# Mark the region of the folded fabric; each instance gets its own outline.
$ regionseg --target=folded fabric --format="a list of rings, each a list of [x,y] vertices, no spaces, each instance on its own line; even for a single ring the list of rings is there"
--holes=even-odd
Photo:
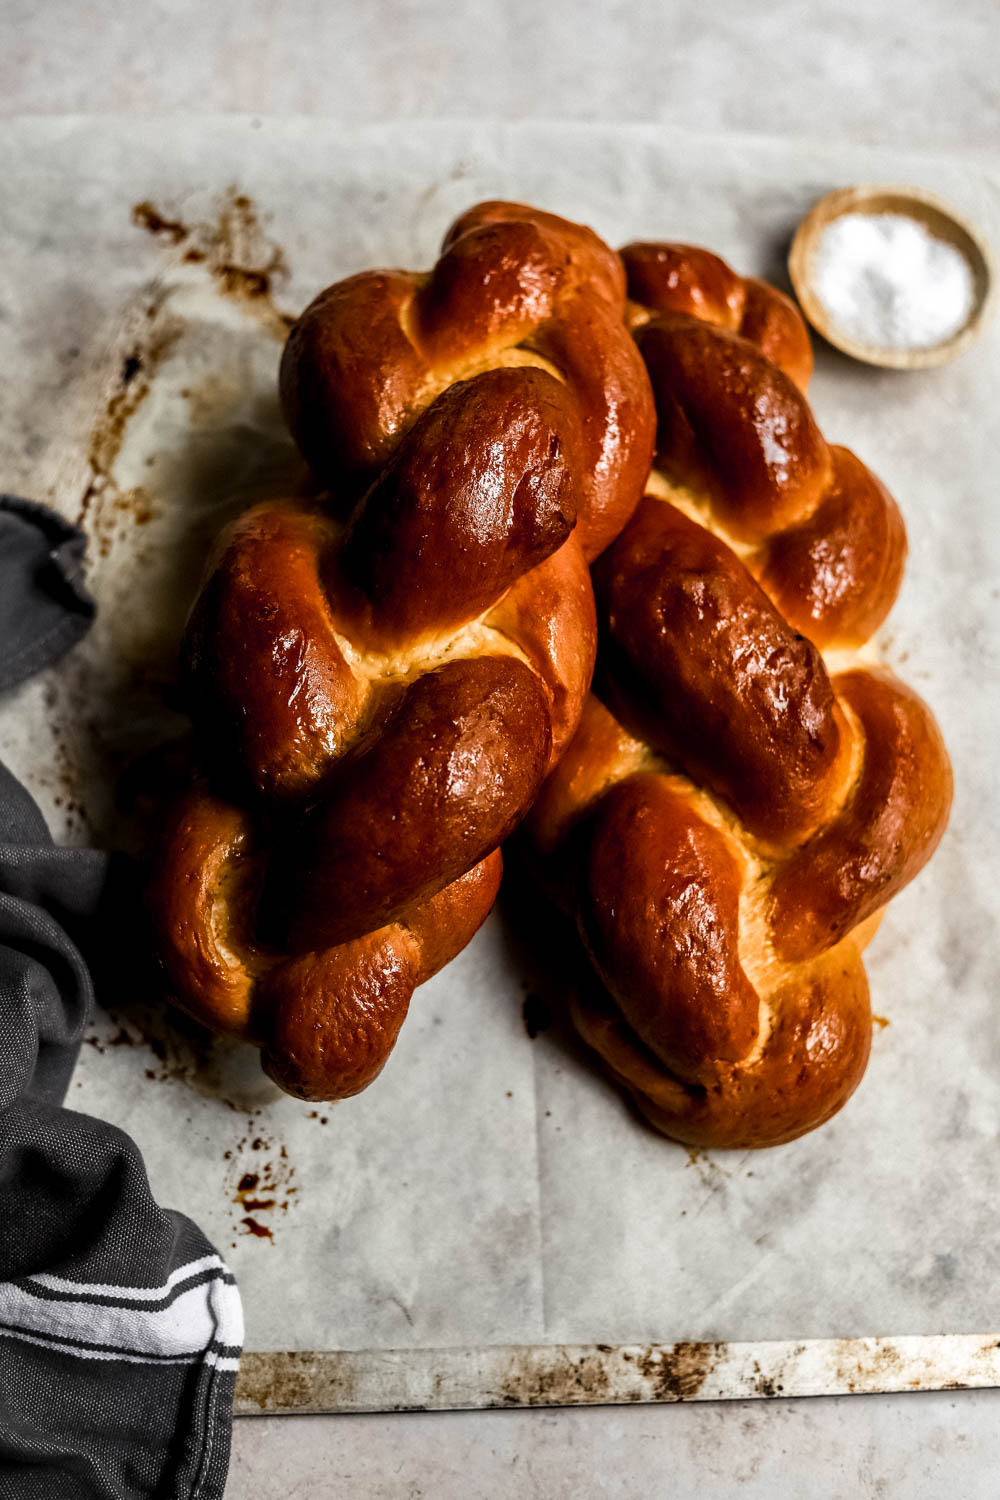
[[[234,1278],[199,1229],[182,1215],[155,1204],[137,1146],[116,1127],[60,1107],[94,1003],[92,961],[123,924],[123,866],[101,851],[55,847],[36,804],[6,768],[0,765],[0,1500],[134,1500],[155,1496],[214,1500],[223,1494],[228,1461],[235,1375],[242,1343],[242,1313]],[[83,534],[43,507],[3,496],[0,500],[0,687],[8,688],[64,653],[84,633],[95,610],[81,580]]]
[[[85,534],[43,505],[16,497],[0,494],[0,690],[7,690],[57,659],[84,635],[94,618],[95,604],[83,582],[83,562],[86,544]]]

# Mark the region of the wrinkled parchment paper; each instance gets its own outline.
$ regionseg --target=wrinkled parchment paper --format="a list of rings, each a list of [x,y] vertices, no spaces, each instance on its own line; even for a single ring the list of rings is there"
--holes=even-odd
[[[893,904],[867,957],[877,1025],[868,1076],[844,1112],[820,1132],[770,1153],[692,1153],[647,1131],[559,1025],[547,1025],[547,996],[573,982],[573,962],[546,940],[528,957],[520,914],[498,909],[466,953],[419,992],[383,1077],[359,1099],[317,1108],[279,1095],[259,1071],[255,1052],[212,1041],[151,1011],[140,993],[97,1022],[81,1057],[68,1103],[118,1122],[140,1142],[157,1197],[195,1217],[220,1246],[241,1281],[250,1349],[427,1347],[503,1343],[740,1340],[978,1331],[997,1326],[1000,1255],[1000,1025],[994,1000],[998,962],[997,607],[1000,330],[996,326],[955,366],[919,374],[880,373],[820,347],[811,398],[826,437],[854,448],[891,487],[907,518],[911,555],[902,595],[881,638],[885,655],[936,710],[956,767],[956,801],[950,829],[930,868]],[[783,258],[796,220],[828,188],[863,181],[912,181],[944,193],[1000,245],[1000,178],[983,164],[648,129],[424,126],[351,130],[315,120],[107,120],[6,122],[0,233],[0,450],[3,487],[46,499],[88,524],[100,622],[73,660],[0,703],[0,753],[31,786],[61,838],[126,838],[115,782],[135,756],[184,723],[169,707],[173,652],[207,539],[229,511],[292,480],[297,469],[273,397],[283,320],[331,280],[373,264],[427,266],[450,219],[482,196],[517,197],[588,222],[613,243],[660,236],[709,244],[743,271],[783,279]]]

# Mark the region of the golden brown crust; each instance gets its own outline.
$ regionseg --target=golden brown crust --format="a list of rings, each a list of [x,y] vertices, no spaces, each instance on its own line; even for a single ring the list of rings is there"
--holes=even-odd
[[[253,976],[248,968],[246,931],[253,928],[256,901],[246,899],[257,870],[251,820],[244,809],[215,797],[200,776],[169,807],[159,839],[159,856],[154,863],[146,897],[158,932],[170,935],[159,951],[169,986],[179,1002],[211,1029],[247,1039],[252,1033]],[[244,899],[234,903],[228,897],[235,888]]]
[[[804,392],[814,365],[807,329],[793,301],[768,283],[752,278],[742,278],[719,257],[705,249],[677,243],[639,242],[626,245],[620,253],[626,270],[629,297],[635,305],[633,322],[668,312],[686,313],[746,338],[760,348],[768,360],[786,372]]]
[[[626,1026],[618,1011],[596,994],[575,1001],[572,1016],[583,1038],[601,1056],[615,1080],[630,1093],[640,1111],[655,1128],[671,1138],[695,1146],[723,1149],[752,1149],[784,1144],[825,1123],[845,1104],[863,1076],[870,1054],[872,1025],[866,975],[855,946],[849,941],[799,971],[774,998],[776,1024],[753,1063],[720,1068],[712,1084],[692,1088],[671,1075]]]
[[[595,966],[630,1028],[671,1071],[693,1084],[709,1082],[722,1064],[741,1060],[752,1047],[758,1030],[758,999],[741,967],[738,951],[738,908],[743,873],[723,834],[698,817],[685,797],[661,775],[640,772],[615,785],[599,802],[589,830],[586,864],[580,884],[580,926]]]
[[[943,833],[952,796],[951,766],[934,718],[918,695],[887,673],[856,670],[835,678],[836,693],[854,716],[861,745],[860,764],[848,795],[833,817],[789,857],[773,884],[770,920],[777,951],[787,960],[803,960],[823,951],[879,909],[918,873],[935,849]]]
[[[321,574],[322,556],[333,546],[337,532],[327,517],[286,500],[257,505],[226,528],[216,547],[216,564],[195,604],[185,636],[184,663],[190,711],[199,730],[206,757],[225,765],[231,778],[242,771],[251,785],[266,796],[298,797],[310,790],[353,741],[371,708],[372,682],[356,675],[345,658],[338,634],[344,630]]]
[[[221,800],[200,777],[173,804],[164,827],[149,897],[161,931],[173,939],[162,944],[161,955],[174,996],[202,1023],[262,1047],[264,1068],[286,1091],[308,1099],[338,1099],[359,1092],[379,1074],[394,1044],[415,986],[425,981],[464,947],[490,912],[499,884],[502,865],[498,849],[430,898],[412,905],[404,918],[348,941],[293,955],[261,942],[259,912],[269,855],[254,839],[251,819],[245,810]]]
[[[550,767],[561,756],[578,725],[592,674],[597,638],[596,612],[589,571],[575,535],[571,535],[563,546],[542,563],[522,576],[485,618],[485,624],[510,641],[535,670],[548,696],[552,741]]]
[[[899,591],[906,554],[906,535],[900,511],[886,488],[848,449],[831,446],[832,470],[831,482],[814,512],[799,524],[770,536],[750,564],[757,579],[793,628],[807,635],[820,649],[833,645],[855,648],[863,644],[883,623]]]
[[[363,650],[387,651],[412,650],[415,643],[456,630],[494,605],[517,579],[551,555],[567,539],[576,522],[581,468],[576,414],[563,386],[544,370],[530,368],[497,369],[454,385],[441,395],[408,432],[353,519],[339,555],[338,576],[331,578],[331,594],[349,601],[348,632]]]
[[[546,778],[535,800],[525,825],[533,845],[549,859],[570,838],[578,821],[608,788],[649,761],[650,753],[645,743],[628,734],[596,695],[591,692],[585,700],[578,727],[561,758],[560,775]]]
[[[708,496],[719,522],[740,542],[754,542],[807,518],[831,482],[831,462],[828,449],[809,408],[794,382],[750,341],[684,314],[666,314],[640,329],[636,338],[650,373],[658,414],[656,465],[671,478]]]
[[[401,433],[416,414],[414,397],[427,375],[426,363],[408,339],[402,320],[418,289],[420,278],[402,271],[369,271],[347,278],[322,292],[291,327],[280,367],[280,396],[289,427],[313,472],[332,483],[349,503],[390,458]],[[341,392],[339,399],[331,399],[331,392]]]
[[[627,726],[729,803],[758,838],[787,842],[813,830],[826,808],[839,771],[841,720],[820,654],[811,642],[791,629],[728,546],[670,504],[647,496],[625,531],[601,559],[594,577],[607,643],[603,671],[611,705]]]
[[[378,475],[404,432],[443,389],[464,377],[475,378],[499,365],[541,364],[562,383],[576,414],[580,436],[578,538],[589,560],[618,532],[640,497],[652,450],[654,415],[646,371],[625,326],[625,279],[618,257],[590,230],[522,205],[490,202],[479,205],[460,217],[446,236],[440,258],[428,277],[393,271],[369,271],[325,291],[306,309],[290,334],[282,362],[281,395],[289,427],[310,464],[328,483],[357,492]]]
[[[616,304],[602,304],[580,293],[564,308],[564,317],[533,334],[528,346],[550,360],[579,394],[581,414],[580,447],[582,500],[577,531],[578,540],[588,561],[598,556],[620,530],[636,505],[649,471],[653,437],[652,404],[647,373],[641,360],[607,359],[606,349],[616,346],[623,313]]]
[[[350,1097],[367,1087],[381,1072],[405,1019],[418,967],[416,945],[406,930],[397,924],[331,948],[290,958],[270,972],[261,986],[260,1002],[270,1010],[272,1024],[262,1048],[262,1065],[270,1077],[287,1092],[304,1099],[319,1100]]]
[[[898,592],[907,545],[900,512],[885,487],[850,451],[827,445],[798,386],[753,341],[683,313],[670,313],[642,325],[636,335],[648,364],[658,411],[657,466],[668,482],[690,489],[701,519],[744,554],[743,560],[790,624],[821,648],[859,646],[883,622]]]
[[[884,488],[850,452],[826,446],[798,386],[745,335],[786,346],[784,358],[803,371],[785,309],[768,318],[768,298],[744,285],[718,260],[681,247],[640,246],[625,252],[631,296],[648,307],[633,317],[658,404],[657,466],[646,498],[594,570],[602,639],[597,685],[604,702],[588,700],[576,736],[540,793],[527,826],[550,885],[573,913],[601,983],[571,1002],[576,1026],[657,1130],[693,1145],[754,1147],[779,1144],[821,1124],[841,1107],[865,1072],[872,1030],[861,954],[887,901],[921,869],[942,835],[951,805],[951,772],[941,737],[925,704],[888,674],[856,667],[831,678],[820,649],[859,647],[883,619],[899,586],[906,541],[898,509]]]
[[[560,803],[563,840],[550,858],[606,991],[574,1000],[576,1024],[652,1122],[673,1138],[700,1145],[754,1147],[785,1142],[825,1121],[844,1103],[862,1077],[868,1054],[871,1020],[860,953],[886,903],[924,866],[944,831],[952,794],[948,761],[932,718],[915,694],[882,676],[857,670],[835,682],[861,739],[854,779],[824,826],[807,843],[766,853],[743,826],[683,775],[660,766],[637,771],[634,744],[588,710],[575,741],[544,787],[529,827],[532,834]]]
[[[488,915],[498,890],[502,865],[499,850],[434,896],[411,909],[405,923],[395,923],[338,946],[287,960],[271,971],[261,988],[260,1006],[267,1018],[262,1060],[266,1072],[286,1091],[302,1098],[320,1100],[348,1097],[365,1089],[381,1071],[395,1043],[414,988],[429,978],[465,946]]]
[[[545,693],[533,670],[515,658],[483,656],[452,661],[418,678],[406,693],[391,721],[368,752],[346,763],[321,803],[303,817],[274,858],[268,903],[288,951],[315,950],[403,918],[410,907],[426,900],[497,848],[528,809],[548,763],[551,740]]]
[[[499,845],[524,815],[549,767],[575,731],[593,670],[597,626],[584,552],[610,539],[639,499],[652,447],[654,417],[646,370],[624,325],[624,273],[615,255],[589,230],[517,205],[486,204],[462,217],[429,275],[374,270],[322,292],[294,326],[282,358],[281,395],[294,436],[328,492],[260,504],[222,533],[189,624],[184,651],[188,695],[204,769],[169,816],[152,868],[150,899],[169,983],[180,1003],[208,1023],[261,1044],[266,1069],[283,1087],[309,1098],[347,1096],[376,1077],[402,1023],[412,990],[459,951],[489,911],[499,877]]]

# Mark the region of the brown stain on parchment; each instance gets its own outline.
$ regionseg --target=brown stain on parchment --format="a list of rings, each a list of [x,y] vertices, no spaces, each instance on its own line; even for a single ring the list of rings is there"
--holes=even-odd
[[[150,1065],[143,1068],[147,1083],[179,1084],[243,1117],[243,1131],[234,1139],[234,1127],[222,1125],[222,1189],[225,1199],[235,1205],[231,1228],[232,1235],[273,1241],[275,1228],[298,1202],[296,1170],[285,1144],[268,1132],[261,1119],[265,1107],[240,1098],[227,1068],[243,1045],[215,1035],[179,1010],[142,1005],[123,1011],[105,1010],[98,1014],[98,1028],[88,1033],[83,1040],[100,1055],[122,1048],[145,1048],[151,1054]]]
[[[123,541],[140,568],[162,555],[173,587],[158,587],[156,613],[118,642],[112,670],[93,665],[85,649],[55,673],[51,711],[53,770],[45,776],[68,832],[131,848],[142,839],[107,793],[136,757],[150,748],[149,727],[162,720],[163,734],[180,734],[182,705],[176,685],[176,643],[209,545],[228,515],[288,482],[290,439],[275,437],[276,396],[262,413],[262,439],[235,447],[229,403],[240,386],[216,374],[180,393],[187,405],[193,437],[162,452],[146,453],[141,483],[123,483],[121,461],[136,415],[171,372],[162,370],[189,328],[175,295],[176,277],[148,287],[123,326],[86,448],[86,467],[75,519],[87,530],[90,579],[100,597],[102,580],[114,579],[113,562]],[[273,278],[285,274],[281,249],[265,237],[250,199],[234,190],[222,198],[212,224],[190,226],[148,204],[136,206],[136,221],[172,248],[209,262],[214,286],[224,297],[256,310],[269,300]],[[214,508],[199,501],[197,518],[179,541],[164,552],[162,520],[178,474],[186,492],[203,497],[218,490],[222,498]],[[113,715],[114,733],[107,734],[109,692],[119,706],[126,701],[134,713]],[[264,321],[283,338],[290,320],[270,309]],[[230,494],[226,483],[235,464],[239,493]]]
[[[192,1019],[178,1012],[170,1013],[153,1006],[137,1005],[126,1013],[106,1008],[104,1012],[110,1025],[118,1028],[113,1036],[103,1035],[100,1030],[87,1034],[84,1042],[102,1055],[110,1048],[124,1047],[148,1048],[154,1065],[145,1068],[145,1077],[151,1082],[182,1082],[204,1097],[217,1098],[235,1112],[244,1113],[243,1104],[227,1098],[221,1098],[215,1087],[217,1071],[216,1046],[219,1039]]]
[[[113,470],[126,436],[128,425],[151,390],[154,374],[184,333],[183,321],[165,311],[166,291],[157,287],[149,296],[135,322],[132,335],[115,372],[89,437],[87,459],[91,476],[78,508],[77,523],[88,530],[101,557],[108,556],[117,524],[123,521],[138,525],[146,524],[156,514],[155,501],[142,486],[124,490],[118,486]]]
[[[133,330],[91,432],[87,455],[91,477],[78,508],[77,523],[89,530],[100,557],[107,557],[119,524],[145,525],[157,515],[157,501],[145,486],[122,490],[114,478],[114,465],[122,449],[128,426],[150,391],[154,374],[185,331],[183,320],[165,309],[170,289],[159,285],[151,291]],[[144,201],[133,206],[132,222],[166,244],[176,259],[189,264],[203,263],[221,295],[253,313],[274,337],[283,342],[295,319],[273,304],[274,285],[286,282],[289,273],[283,250],[264,230],[258,211],[249,196],[232,187],[219,199],[213,219],[190,225]]]
[[[213,1101],[248,1121],[248,1130],[270,1101],[281,1096],[259,1068],[256,1053],[239,1041],[216,1034],[167,1001],[162,980],[150,956],[153,947],[149,937],[136,939],[134,959],[128,966],[131,978],[140,977],[144,992],[161,998],[100,1007],[94,1028],[83,1039],[99,1055],[120,1047],[146,1049],[150,1055],[143,1071],[148,1083],[182,1085],[194,1094]],[[101,991],[107,997],[109,985],[105,983]]]
[[[148,202],[143,202],[134,206],[132,213],[133,223],[155,235],[164,235],[172,244],[178,244],[186,238],[188,233],[187,227],[179,220],[165,218]]]
[[[726,1184],[733,1179],[734,1173],[724,1167],[715,1155],[710,1155],[702,1148],[684,1146],[683,1149],[688,1158],[685,1169],[693,1168],[703,1186],[707,1189],[710,1196],[726,1192]]]
[[[232,1150],[227,1152],[227,1191],[237,1208],[232,1231],[241,1236],[273,1241],[279,1214],[286,1214],[295,1204],[299,1188],[292,1180],[296,1174],[285,1145],[255,1131],[254,1117],[249,1116],[247,1131]]]
[[[232,185],[218,200],[214,218],[188,225],[179,216],[162,211],[147,199],[135,205],[132,211],[132,223],[159,239],[181,263],[204,266],[223,296],[252,309],[272,335],[283,341],[295,318],[276,307],[273,298],[275,287],[286,283],[289,273],[283,250],[265,229],[260,215],[251,198]]]

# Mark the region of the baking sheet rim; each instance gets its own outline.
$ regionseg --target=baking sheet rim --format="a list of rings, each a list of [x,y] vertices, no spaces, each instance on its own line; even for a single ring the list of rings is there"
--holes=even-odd
[[[235,1415],[246,1416],[531,1408],[872,1394],[1000,1387],[1000,1333],[720,1343],[699,1342],[641,1345],[510,1345],[460,1349],[245,1352],[236,1382]]]

